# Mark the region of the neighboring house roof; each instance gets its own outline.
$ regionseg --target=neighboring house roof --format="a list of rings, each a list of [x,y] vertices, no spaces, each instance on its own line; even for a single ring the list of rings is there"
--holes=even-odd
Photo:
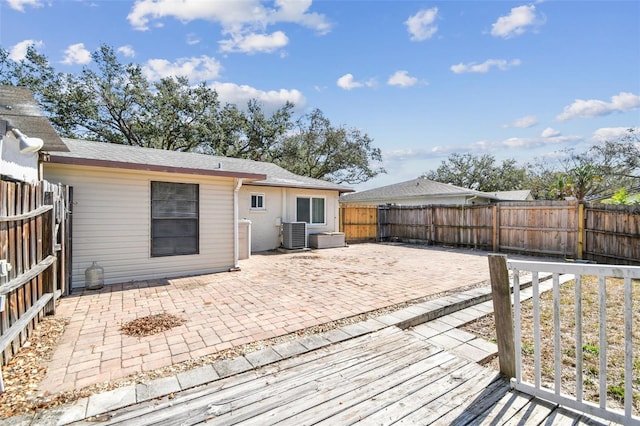
[[[30,90],[24,87],[6,86],[0,86],[0,119],[7,121],[8,126],[19,130],[28,137],[33,137],[42,139],[44,143],[42,151],[67,151],[67,148],[49,121],[42,113]]]
[[[297,175],[271,163],[194,153],[164,150],[82,140],[62,138],[68,148],[69,152],[59,152],[51,154],[48,162],[53,163],[154,171],[216,176],[239,177],[251,180],[250,185],[256,185],[332,190],[349,193],[352,189],[326,181]]]
[[[494,200],[498,200],[494,195],[482,192],[429,180],[424,178],[418,178],[412,180],[355,193],[343,195],[340,199],[341,202],[356,202],[361,203],[370,201],[387,200],[406,200],[419,199],[427,197],[436,197],[475,196]]]
[[[530,190],[514,190],[512,191],[499,191],[490,193],[500,200],[507,201],[521,201],[534,200]]]

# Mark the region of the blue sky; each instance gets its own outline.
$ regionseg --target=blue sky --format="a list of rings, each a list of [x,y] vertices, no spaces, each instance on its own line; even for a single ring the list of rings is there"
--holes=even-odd
[[[299,115],[319,107],[333,124],[356,128],[368,134],[382,151],[387,173],[354,188],[361,190],[411,179],[436,167],[453,152],[494,155],[498,160],[513,158],[523,162],[537,158],[556,159],[565,148],[583,151],[592,144],[619,137],[626,128],[640,127],[640,1],[447,1],[229,0],[158,0],[116,1],[0,0],[0,45],[19,60],[28,44],[34,44],[60,72],[77,72],[91,61],[89,54],[104,43],[118,50],[121,62],[141,64],[150,80],[178,73],[188,76],[193,83],[205,81],[218,91],[222,101],[244,105],[251,97],[260,100],[268,111],[292,100]]]

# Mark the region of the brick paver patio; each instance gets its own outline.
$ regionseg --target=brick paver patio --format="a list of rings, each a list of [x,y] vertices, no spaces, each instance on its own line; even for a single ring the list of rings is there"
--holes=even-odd
[[[488,280],[489,276],[486,252],[481,251],[392,244],[360,244],[348,247],[293,253],[270,253],[253,255],[251,259],[241,261],[241,271],[197,276],[176,279],[133,282],[107,286],[98,291],[86,291],[61,299],[56,315],[68,318],[69,323],[48,367],[48,372],[38,391],[56,393],[124,377],[131,374],[152,370],[213,353],[238,345],[283,335],[306,328]],[[186,318],[186,324],[152,336],[139,338],[123,335],[119,329],[122,324],[134,319],[164,312]]]

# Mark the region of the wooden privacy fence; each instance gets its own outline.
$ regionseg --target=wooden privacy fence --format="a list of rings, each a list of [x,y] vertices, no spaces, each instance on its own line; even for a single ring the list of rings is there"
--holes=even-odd
[[[445,205],[399,206],[395,205],[363,206],[341,205],[341,228],[347,242],[356,242],[368,240],[385,241],[398,241],[467,247],[503,252],[590,260],[605,263],[640,264],[640,206],[615,206],[596,203],[580,203],[576,201],[530,201],[526,202],[504,202],[488,205]]]
[[[26,340],[42,317],[55,311],[55,300],[69,288],[66,278],[66,255],[68,251],[65,243],[68,187],[43,182],[34,185],[23,183],[0,181],[0,366],[5,365]]]

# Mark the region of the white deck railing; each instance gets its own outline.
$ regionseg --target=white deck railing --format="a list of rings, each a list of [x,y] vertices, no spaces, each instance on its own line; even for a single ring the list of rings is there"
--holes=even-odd
[[[582,412],[626,425],[640,426],[640,418],[633,414],[633,389],[635,380],[636,388],[640,382],[640,377],[634,377],[633,372],[634,363],[640,363],[640,352],[637,341],[634,351],[633,338],[633,321],[640,313],[633,310],[632,289],[640,284],[632,281],[640,279],[640,267],[525,261],[508,260],[507,268],[513,272],[514,320],[515,378],[511,380],[514,388],[531,395],[557,403]],[[619,325],[624,328],[624,411],[613,408],[607,404],[607,372],[609,367],[607,357],[607,283],[609,278],[619,278],[624,280],[624,324]],[[596,403],[584,399],[583,305],[582,285],[584,276],[596,276],[598,281],[599,355],[598,390],[599,396]],[[560,275],[569,274],[574,276],[575,286],[574,308],[575,314],[575,389],[569,391],[574,395],[562,393],[562,361],[571,351],[564,351],[561,333]],[[554,383],[544,385],[542,381],[541,352],[541,339],[540,276],[543,272],[552,273],[553,290],[553,355]],[[533,276],[532,288],[533,320],[534,377],[533,384],[523,380],[521,314],[519,275],[524,272],[531,272]]]

